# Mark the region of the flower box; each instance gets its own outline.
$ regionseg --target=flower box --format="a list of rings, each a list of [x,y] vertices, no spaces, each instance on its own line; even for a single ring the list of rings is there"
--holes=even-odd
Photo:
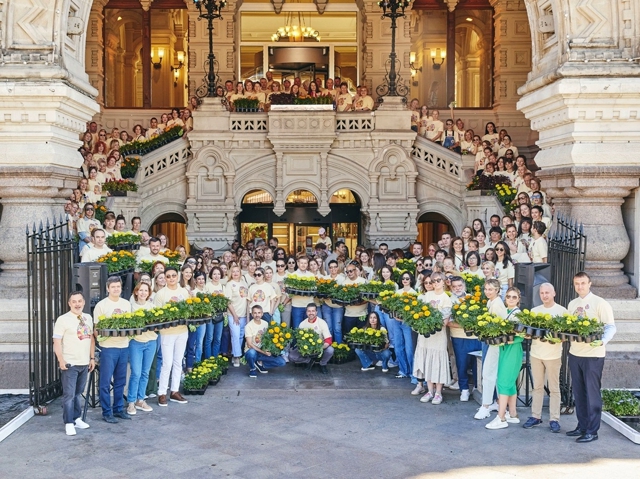
[[[488,337],[478,338],[487,345],[498,345],[513,342],[515,338],[515,334],[506,334],[500,336],[492,337]]]
[[[271,104],[270,111],[328,111],[333,111],[334,109],[333,104],[305,104],[293,105],[289,104],[279,105]]]
[[[224,315],[223,313],[219,313],[211,317],[211,322],[215,324],[219,323],[224,321]]]
[[[218,384],[220,380],[220,377],[217,377],[213,379],[210,379],[208,385],[210,386],[214,386]]]
[[[287,287],[286,286],[285,291],[285,292],[290,295],[302,296],[307,297],[315,297],[316,295],[316,291],[314,290],[300,290]]]
[[[183,391],[185,395],[204,395],[206,391],[208,386],[203,386],[205,387],[194,389],[183,389]]]
[[[211,322],[211,317],[206,317],[204,318],[197,318],[189,319],[185,320],[187,325],[191,325],[198,326]]]
[[[378,298],[379,294],[378,292],[367,292],[361,291],[360,294],[361,299],[364,301],[370,300],[374,300]]]
[[[638,400],[640,400],[640,389],[603,389],[602,394],[603,402],[602,421],[608,424],[614,429],[622,434],[636,444],[640,444],[640,415],[628,415],[638,412]]]
[[[127,196],[127,191],[113,191],[109,193],[110,196],[115,197],[122,197]]]
[[[341,306],[348,306],[361,304],[364,302],[359,296],[358,298],[348,301],[346,301],[334,298],[331,298],[331,301],[335,304],[337,304]]]

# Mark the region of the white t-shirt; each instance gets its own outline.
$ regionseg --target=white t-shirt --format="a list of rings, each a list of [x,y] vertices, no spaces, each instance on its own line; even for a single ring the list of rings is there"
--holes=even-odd
[[[54,326],[53,339],[61,339],[63,357],[66,363],[75,366],[81,366],[88,365],[92,354],[91,347],[91,337],[93,333],[93,321],[90,315],[86,314],[81,314],[83,321],[82,323],[77,316],[70,311],[58,317]]]
[[[259,324],[256,324],[254,320],[247,321],[245,328],[245,338],[250,338],[252,343],[259,348],[261,348],[261,339],[264,333],[268,328],[268,324],[265,320],[261,320]],[[246,341],[245,346],[245,352],[251,349]]]
[[[316,320],[311,324],[307,318],[300,324],[299,329],[311,329],[318,333],[323,341],[327,339],[332,337],[327,324],[324,320],[320,318],[316,318]]]
[[[544,258],[548,258],[548,249],[547,242],[544,237],[542,237],[533,240],[529,246],[529,254],[533,263],[541,263]]]
[[[313,298],[303,296],[295,295],[290,295],[292,306],[293,307],[306,308],[307,304],[311,303]],[[308,270],[304,272],[299,271],[295,271],[295,275],[302,277],[315,277],[315,275]]]
[[[93,244],[88,244],[86,248],[83,249],[81,256],[81,263],[91,262],[95,262],[102,256],[106,255],[112,251],[110,248],[105,245],[101,249],[96,248]]]
[[[337,96],[336,101],[336,109],[338,112],[342,112],[351,110],[351,108],[353,101],[353,97],[348,93],[344,93],[346,94],[341,94]]]
[[[107,297],[96,304],[93,314],[95,328],[99,330],[99,322],[101,317],[109,317],[116,314],[121,314],[131,312],[131,306],[130,302],[120,297],[117,301],[113,301],[108,297]],[[108,337],[100,341],[100,346],[110,348],[127,348],[129,344],[129,337]]]
[[[580,317],[597,318],[601,323],[608,324],[614,324],[614,317],[611,305],[604,299],[590,292],[585,298],[578,297],[570,302],[567,308],[570,314]],[[578,342],[571,342],[570,353],[575,356],[586,357],[605,357],[606,352],[605,345],[593,347],[588,343]]]
[[[367,95],[363,97],[358,97],[357,101],[356,101],[354,106],[356,111],[360,111],[373,110],[374,106],[374,102],[372,97],[368,95]]]
[[[555,344],[541,341],[538,339],[533,339],[531,345],[531,356],[541,360],[553,360],[560,359],[562,355],[562,343]],[[553,307],[547,308],[543,305],[538,306],[531,309],[531,312],[537,313],[548,314],[552,316],[560,316],[567,312],[567,309],[556,303],[555,302]]]
[[[251,309],[254,305],[258,305],[262,307],[264,313],[272,313],[271,308],[271,300],[277,298],[277,295],[273,288],[269,283],[264,282],[259,285],[255,283],[249,286],[248,291],[248,313],[251,314]]]
[[[428,120],[426,128],[426,139],[433,140],[439,133],[444,131],[444,125],[442,121],[438,120]]]
[[[242,281],[229,280],[225,286],[224,293],[230,300],[230,304],[238,317],[247,317],[247,305],[248,289],[246,284]]]
[[[368,307],[368,303],[364,302],[366,303],[359,305],[353,305],[345,306],[345,312],[344,316],[351,317],[358,317],[358,318],[367,314]],[[367,281],[359,275],[355,280],[351,280],[346,277],[342,284],[345,285],[358,284],[362,284]]]
[[[166,304],[170,302],[177,302],[187,300],[190,296],[188,290],[179,286],[175,289],[171,289],[167,286],[165,286],[156,293],[154,297],[154,303],[156,307],[164,306]],[[177,326],[160,330],[160,335],[175,335],[188,333],[188,327],[185,325],[179,325]]]
[[[507,285],[509,279],[513,279],[515,276],[515,269],[512,262],[508,261],[508,266],[505,268],[502,261],[497,261],[495,267],[496,272],[498,276],[497,278],[500,282],[501,286]]]

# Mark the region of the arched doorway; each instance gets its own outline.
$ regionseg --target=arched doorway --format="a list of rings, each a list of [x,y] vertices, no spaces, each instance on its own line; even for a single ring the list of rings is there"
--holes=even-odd
[[[184,245],[189,252],[188,241],[186,231],[186,223],[183,217],[176,213],[168,213],[162,215],[155,220],[149,231],[152,236],[157,236],[160,234],[164,234],[167,238],[167,248],[175,250],[178,245]]]
[[[418,220],[418,235],[417,240],[425,246],[431,243],[437,243],[445,232],[450,232],[452,236],[455,236],[455,230],[447,218],[438,213],[432,212],[428,212],[421,215]]]
[[[350,189],[339,189],[330,196],[331,212],[324,217],[317,211],[318,201],[315,195],[306,189],[294,190],[287,196],[285,204],[286,212],[279,217],[273,212],[274,204],[272,196],[266,190],[252,190],[245,195],[242,202],[242,211],[238,216],[238,220],[240,236],[239,241],[243,244],[251,240],[258,242],[265,241],[272,237],[278,239],[278,245],[293,254],[310,253],[317,242],[320,228],[324,228],[334,243],[339,240],[344,241],[350,251],[354,250],[360,240],[361,225],[360,218],[361,201]]]

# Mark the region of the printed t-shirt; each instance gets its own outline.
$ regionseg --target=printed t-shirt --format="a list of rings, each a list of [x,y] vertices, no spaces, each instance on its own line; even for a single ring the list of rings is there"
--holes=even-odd
[[[268,324],[265,320],[261,320],[257,325],[253,319],[246,324],[245,329],[245,338],[251,338],[252,343],[259,348],[261,348],[261,339],[264,333],[268,329]],[[252,348],[248,347],[248,342],[246,342],[245,347],[245,352]]]
[[[170,302],[179,302],[187,299],[191,296],[186,289],[179,286],[175,289],[171,289],[167,286],[165,286],[156,293],[154,297],[154,305],[157,307],[161,307]],[[160,330],[160,335],[177,335],[185,333],[188,333],[188,327],[185,325],[180,325]]]
[[[569,303],[567,309],[570,314],[580,317],[597,318],[602,324],[614,324],[614,319],[612,307],[606,300],[590,292],[585,298],[578,297]],[[571,341],[570,354],[582,357],[605,357],[606,351],[605,345],[594,347],[587,343]]]
[[[88,365],[91,357],[91,337],[93,333],[93,321],[90,315],[82,313],[81,315],[82,321],[70,311],[57,318],[54,326],[53,339],[61,339],[62,347],[62,354],[66,363],[75,366],[81,366]]]
[[[105,318],[116,314],[131,313],[131,306],[130,302],[120,297],[116,302],[107,297],[96,304],[93,315],[95,328],[99,330],[99,322],[101,317]],[[129,344],[129,337],[109,337],[107,338],[103,338],[100,342],[100,347],[115,348],[127,348]]]
[[[553,360],[560,359],[562,355],[562,343],[555,344],[541,341],[538,339],[533,339],[531,345],[530,353],[532,357],[542,360]],[[548,314],[552,316],[558,316],[567,312],[567,309],[556,303],[551,308],[547,308],[543,305],[537,306],[531,309],[531,312],[537,313]]]

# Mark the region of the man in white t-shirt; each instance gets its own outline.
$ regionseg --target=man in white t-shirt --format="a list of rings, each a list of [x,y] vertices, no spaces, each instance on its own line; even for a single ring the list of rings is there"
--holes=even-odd
[[[95,262],[102,256],[106,255],[112,251],[109,247],[105,246],[106,234],[103,229],[95,229],[91,232],[92,242],[83,249],[81,256],[81,263],[90,262]]]
[[[361,86],[360,89],[359,95],[357,99],[354,103],[354,111],[369,111],[373,110],[374,106],[374,101],[372,97],[368,94],[368,90],[366,86]]]
[[[122,290],[122,282],[119,276],[112,276],[107,279],[107,286],[108,297],[97,303],[94,309],[93,317],[96,330],[95,334],[99,342],[101,351],[100,358],[99,392],[103,418],[107,423],[118,423],[116,418],[131,419],[124,408],[124,390],[126,382],[129,350],[129,337],[98,337],[99,321],[117,314],[131,313],[131,302],[120,297]],[[113,407],[111,401],[111,385],[113,379]]]
[[[439,118],[439,111],[434,109],[431,113],[433,118],[427,122],[426,133],[426,138],[431,141],[436,142],[440,142],[442,135],[444,131],[444,126],[443,122]]]
[[[325,244],[326,248],[327,251],[330,252],[332,248],[332,241],[330,237],[326,234],[326,229],[321,227],[318,231],[319,239],[318,237],[317,243],[321,243]]]
[[[600,425],[602,407],[601,388],[601,380],[606,351],[605,346],[612,339],[616,332],[612,307],[608,302],[590,291],[591,285],[590,277],[585,272],[579,272],[574,276],[573,283],[578,297],[570,302],[567,308],[570,314],[582,318],[594,318],[604,324],[604,332],[601,340],[597,340],[590,343],[578,342],[571,342],[568,361],[571,374],[573,395],[575,400],[575,408],[578,424],[575,429],[565,434],[571,437],[577,437],[576,442],[582,443],[591,442],[598,439],[598,432]]]
[[[352,110],[353,99],[352,95],[348,91],[348,84],[344,82],[340,84],[340,94],[336,98],[336,112],[343,112]]]
[[[538,339],[532,339],[530,354],[533,385],[531,415],[523,426],[527,429],[542,424],[541,416],[544,396],[545,378],[546,373],[549,391],[549,400],[550,430],[555,433],[561,432],[559,423],[561,399],[560,390],[560,374],[562,351],[562,344],[558,339],[557,342],[547,341],[543,342]],[[549,318],[567,313],[567,309],[555,303],[555,287],[550,283],[542,283],[539,292],[542,305],[532,308],[531,312],[539,314],[549,315]]]
[[[84,391],[88,374],[95,368],[95,339],[93,335],[93,322],[91,316],[82,312],[86,302],[81,292],[77,291],[70,294],[68,300],[70,311],[57,318],[54,326],[53,337],[53,348],[61,370],[63,418],[67,435],[76,435],[76,428],[85,429],[90,426],[81,419],[82,412],[81,398]]]
[[[151,237],[149,240],[149,254],[140,257],[138,261],[146,261],[154,263],[157,261],[160,261],[166,264],[169,262],[168,258],[160,254],[159,254],[162,248],[161,241],[158,237]]]
[[[328,370],[326,366],[328,362],[334,354],[334,350],[332,346],[332,337],[327,324],[323,319],[317,317],[317,306],[313,303],[309,303],[306,308],[306,312],[307,318],[300,324],[299,329],[311,329],[318,333],[323,342],[323,352],[321,358],[319,359],[320,369],[323,374],[328,374]],[[311,365],[313,364],[313,358],[302,356],[297,349],[293,348],[289,354],[289,361],[295,363],[305,363]]]
[[[269,352],[261,349],[261,339],[264,333],[269,328],[269,323],[262,319],[263,315],[263,310],[260,305],[256,304],[251,307],[252,321],[248,322],[245,328],[245,358],[249,366],[249,378],[257,378],[256,371],[264,374],[268,373],[268,368],[281,367],[287,363],[282,356],[274,356]]]
[[[169,380],[171,377],[170,401],[184,404],[188,402],[179,392],[182,369],[182,364],[188,340],[188,329],[186,325],[179,325],[173,327],[160,330],[160,344],[162,356],[162,363],[158,391],[158,406],[167,406],[167,390],[169,386]],[[178,270],[173,267],[166,267],[165,272],[166,286],[158,291],[154,298],[155,307],[161,307],[168,303],[184,301],[190,297],[189,292],[178,284]]]

